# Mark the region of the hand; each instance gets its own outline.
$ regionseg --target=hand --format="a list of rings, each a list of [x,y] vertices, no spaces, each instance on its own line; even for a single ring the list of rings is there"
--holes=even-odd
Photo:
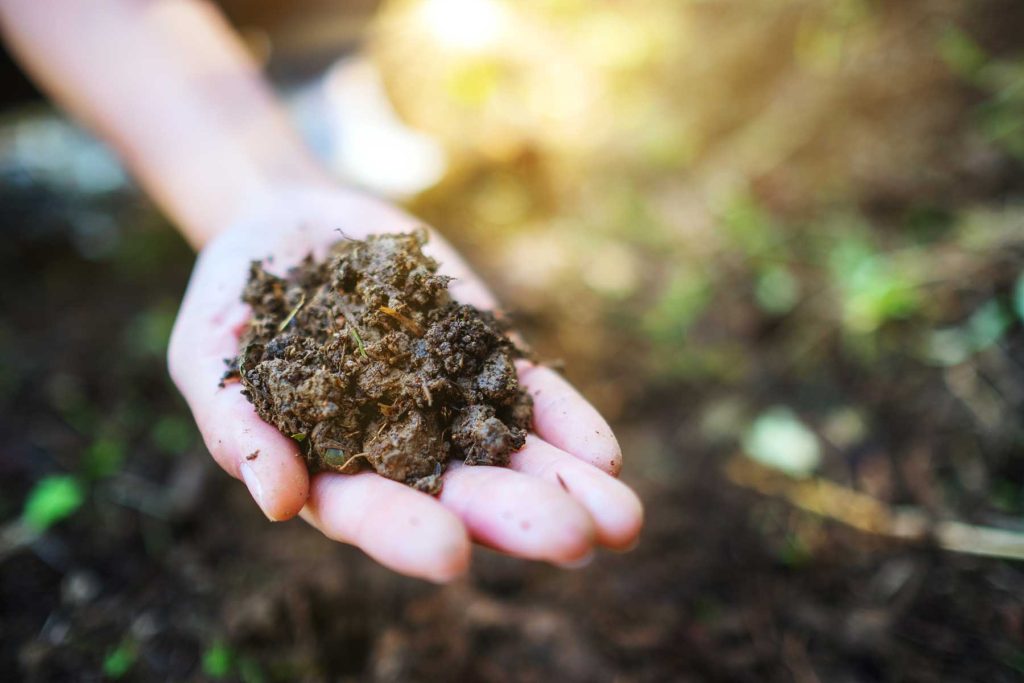
[[[535,401],[534,425],[525,447],[512,456],[510,468],[467,466],[454,459],[445,474],[442,494],[437,499],[369,471],[355,475],[323,473],[310,477],[296,443],[259,418],[236,382],[218,389],[226,358],[233,357],[250,311],[239,299],[251,261],[273,256],[272,269],[281,272],[311,252],[323,259],[328,246],[340,238],[338,230],[355,239],[382,232],[410,230],[421,223],[396,208],[354,191],[316,189],[285,192],[257,207],[213,240],[200,254],[172,334],[169,350],[170,374],[188,402],[210,453],[226,472],[243,481],[268,519],[285,520],[297,514],[332,539],[356,545],[382,564],[402,573],[437,581],[447,581],[468,569],[471,540],[515,556],[569,565],[586,561],[596,545],[624,550],[636,541],[642,522],[642,506],[634,493],[615,478],[621,466],[620,448],[604,419],[566,382],[550,369],[520,360],[518,377]],[[442,271],[455,277],[450,289],[454,298],[481,308],[494,308],[495,300],[449,245],[433,232],[426,250],[440,262]]]

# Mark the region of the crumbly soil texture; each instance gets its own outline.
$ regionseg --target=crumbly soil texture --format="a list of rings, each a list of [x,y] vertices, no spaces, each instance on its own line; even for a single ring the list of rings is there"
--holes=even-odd
[[[281,278],[267,271],[262,262],[253,262],[243,299],[252,309],[252,316],[229,374],[240,378],[246,395],[262,418],[298,442],[311,470],[353,473],[368,466],[380,474],[435,495],[441,490],[441,475],[452,457],[463,459],[468,465],[507,465],[511,453],[523,446],[532,415],[532,401],[519,386],[513,360],[522,354],[505,333],[505,326],[493,314],[453,301],[447,289],[451,278],[437,273],[439,263],[422,252],[427,232],[373,235],[364,240],[341,239],[322,262],[309,257]]]

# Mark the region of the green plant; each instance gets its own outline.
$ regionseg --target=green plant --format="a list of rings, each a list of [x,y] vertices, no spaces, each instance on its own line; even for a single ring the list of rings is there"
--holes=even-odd
[[[234,666],[234,654],[226,645],[218,641],[209,647],[204,653],[202,659],[202,668],[205,674],[213,678],[221,679],[229,675]]]
[[[85,494],[77,479],[69,475],[57,475],[42,478],[29,493],[22,515],[23,522],[32,529],[41,532],[73,514],[84,503]]]
[[[123,642],[116,648],[108,653],[104,659],[102,667],[104,675],[112,679],[118,679],[122,678],[129,672],[136,662],[137,657],[137,653],[134,647],[128,642]]]

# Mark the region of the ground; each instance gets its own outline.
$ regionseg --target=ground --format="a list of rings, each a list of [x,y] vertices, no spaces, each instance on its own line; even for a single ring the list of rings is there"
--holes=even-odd
[[[787,504],[740,488],[721,475],[723,453],[694,439],[694,421],[654,392],[615,421],[627,457],[624,478],[639,489],[649,516],[640,546],[628,555],[602,554],[589,568],[567,571],[477,551],[472,575],[444,589],[396,576],[350,548],[331,543],[299,521],[269,525],[247,497],[244,487],[217,470],[199,443],[181,402],[166,377],[162,345],[191,263],[189,250],[145,208],[122,196],[111,208],[119,223],[111,248],[83,256],[83,212],[95,202],[53,196],[38,188],[6,182],[3,205],[9,231],[2,250],[4,384],[2,514],[13,520],[33,482],[52,471],[78,471],[89,484],[84,507],[29,546],[4,555],[0,569],[0,670],[5,678],[41,681],[94,679],[126,660],[127,679],[362,680],[601,680],[613,675],[620,680],[1013,680],[1020,674],[1024,573],[1000,560],[977,559],[852,531],[841,524],[811,520],[819,539],[812,553],[787,545],[796,513]]]
[[[585,569],[565,570],[475,550],[472,574],[444,588],[394,575],[353,549],[329,542],[300,521],[268,524],[240,484],[212,463],[166,373],[166,339],[194,257],[104,154],[49,114],[16,116],[0,125],[0,358],[0,680],[468,680],[473,681],[1015,681],[1024,676],[1024,458],[1024,152],[1020,5],[1009,0],[883,3],[749,0],[709,3],[643,2],[517,3],[506,46],[482,57],[452,56],[389,14],[372,50],[403,117],[448,146],[453,164],[443,182],[410,204],[468,256],[543,358],[564,363],[566,375],[609,417],[624,450],[624,478],[643,498],[648,521],[635,551],[601,554]],[[517,96],[530,105],[507,116]]]

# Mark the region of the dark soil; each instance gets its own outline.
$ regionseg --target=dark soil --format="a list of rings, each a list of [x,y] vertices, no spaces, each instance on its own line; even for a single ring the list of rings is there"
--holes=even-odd
[[[568,571],[475,548],[470,574],[447,587],[399,576],[298,520],[269,525],[244,486],[216,467],[167,375],[166,340],[195,256],[134,192],[112,189],[95,153],[73,147],[51,118],[13,116],[0,125],[0,681],[1020,681],[1024,675],[1024,562],[941,551],[928,541],[902,542],[810,513],[728,476],[746,420],[766,406],[789,405],[824,439],[822,480],[901,509],[1010,531],[1024,532],[1024,323],[1018,317],[989,348],[955,368],[923,364],[912,350],[936,328],[962,327],[978,304],[993,299],[1008,306],[1024,262],[1019,232],[1024,167],[967,142],[988,137],[977,125],[995,120],[1004,134],[1021,118],[1012,86],[997,94],[967,83],[953,88],[938,60],[957,16],[971,16],[959,28],[1020,69],[1021,2],[706,3],[688,34],[705,41],[690,71],[674,62],[619,72],[628,87],[620,102],[655,107],[642,118],[659,126],[660,95],[676,101],[677,119],[708,120],[694,160],[681,168],[656,161],[634,108],[625,119],[642,134],[622,137],[600,170],[546,155],[533,141],[517,155],[487,155],[487,166],[467,165],[420,201],[414,212],[441,227],[519,314],[516,321],[544,356],[568,358],[567,375],[610,419],[626,458],[623,479],[637,490],[648,512],[639,548],[627,554],[600,553],[590,567]],[[885,252],[908,243],[947,271],[921,288],[926,319],[897,319],[866,340],[865,348],[835,327],[828,262],[811,260],[831,226],[812,216],[806,230],[784,225],[823,201],[867,231]],[[538,225],[582,249],[620,239],[637,253],[639,289],[652,289],[677,261],[715,274],[705,315],[683,334],[690,314],[689,276],[659,299],[599,297],[582,268],[539,286],[517,246]],[[709,198],[694,184],[704,178],[716,186],[743,173],[744,141],[791,150],[750,179],[767,217],[751,217],[748,208],[715,229],[715,242],[734,229],[743,239],[713,259],[698,241],[701,212],[691,208]],[[22,509],[38,482],[51,475],[73,476],[83,490],[83,506],[30,543],[15,544]],[[755,278],[785,247],[806,298],[788,315],[769,315],[754,305]],[[371,365],[370,346],[383,330],[359,329],[368,359],[347,344],[357,363]],[[843,45],[831,77],[814,56]],[[298,304],[284,279],[279,325]],[[969,221],[970,241],[955,238],[955,218]],[[878,213],[862,222],[845,213],[860,205]],[[978,73],[985,81],[1008,67],[987,63]],[[840,438],[852,415],[862,431]],[[645,89],[642,80],[657,71],[657,83]]]
[[[698,434],[699,403],[697,387],[647,393],[613,423],[626,455],[624,477],[645,500],[648,517],[640,547],[627,555],[602,554],[587,568],[573,573],[476,549],[472,575],[452,586],[436,587],[386,571],[354,548],[330,542],[300,521],[269,525],[243,487],[218,469],[200,442],[187,410],[168,379],[163,345],[194,257],[175,234],[129,197],[84,201],[11,178],[1,178],[0,217],[11,229],[0,247],[0,348],[7,363],[0,365],[0,516],[12,525],[35,481],[51,473],[78,473],[88,484],[84,507],[33,544],[0,560],[0,681],[100,681],[115,654],[128,657],[127,681],[213,680],[225,647],[230,655],[229,681],[557,680],[562,681],[812,681],[1016,681],[1024,667],[1024,571],[1017,563],[938,552],[930,547],[893,543],[831,523],[819,523],[813,553],[794,547],[792,528],[816,523],[778,501],[738,488],[720,475],[721,455]],[[953,425],[893,415],[902,436],[928,448],[951,440]],[[872,404],[892,388],[838,367],[836,383],[857,400]],[[760,386],[771,396],[823,395],[788,376]],[[96,455],[116,443],[122,458],[115,470],[98,471]],[[568,373],[576,381],[608,372],[604,366],[571,364]],[[115,218],[115,231],[103,233],[90,218],[101,212]],[[907,387],[907,375],[893,372],[891,381]]]
[[[532,400],[519,386],[513,360],[519,353],[494,315],[452,301],[447,290],[450,278],[437,274],[438,263],[422,253],[426,232],[371,236],[366,240],[340,240],[322,263],[310,257],[283,278],[270,274],[259,261],[253,263],[243,300],[252,307],[252,319],[242,339],[241,352],[229,376],[238,374],[260,417],[301,443],[310,470],[355,473],[366,463],[382,475],[430,493],[439,493],[442,473],[451,457],[461,458],[469,465],[507,465],[510,453],[523,446],[532,417]]]

